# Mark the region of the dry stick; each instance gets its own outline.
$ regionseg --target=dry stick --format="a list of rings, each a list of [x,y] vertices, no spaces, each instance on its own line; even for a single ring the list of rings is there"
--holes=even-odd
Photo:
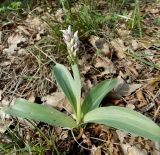
[[[73,137],[76,143],[81,147],[86,150],[87,150],[91,151],[92,150],[88,148],[81,145],[77,140],[74,135],[73,131],[71,130],[70,130]]]
[[[16,85],[16,86],[12,94],[10,104],[9,102],[9,107],[13,99],[13,95],[14,96],[16,91],[22,80],[22,78],[21,77],[24,72],[24,71],[26,68],[25,66],[21,73],[20,78],[17,84]]]
[[[160,106],[159,106],[156,111],[154,115],[154,121],[155,121],[158,114],[160,110]]]
[[[52,60],[52,62],[56,63],[56,60],[55,60],[49,56],[49,55],[44,52],[43,53],[43,49],[42,51],[39,47],[35,46],[34,47],[47,57],[51,60]]]
[[[23,93],[29,85],[31,82],[32,81],[29,81],[26,86],[23,90],[21,94],[23,94]],[[29,49],[28,52],[30,52],[37,60],[39,62],[38,58],[33,54],[33,51],[32,53]],[[34,73],[33,77],[39,72],[40,68],[39,67],[35,73]],[[53,83],[53,81],[51,82],[52,81],[47,78],[44,78],[47,80],[52,83]],[[52,61],[54,60],[49,60]],[[38,48],[38,50],[39,50],[39,49]],[[47,61],[47,63],[48,63],[48,62]],[[43,65],[42,64],[42,66],[43,66]],[[54,84],[55,84],[55,83],[54,82]]]

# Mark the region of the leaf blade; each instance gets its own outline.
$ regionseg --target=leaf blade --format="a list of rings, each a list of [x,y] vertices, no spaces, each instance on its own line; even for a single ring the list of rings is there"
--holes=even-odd
[[[39,105],[35,103],[30,102],[24,99],[18,98],[20,99],[16,99],[15,104],[12,106],[8,107],[4,107],[3,110],[5,113],[18,117],[20,117],[28,119],[32,119],[36,121],[40,121],[45,122],[49,124],[63,127],[67,127],[71,128],[75,127],[76,123],[71,117],[53,108],[49,107],[45,105]]]
[[[56,80],[62,89],[64,93],[68,99],[71,104],[74,111],[76,112],[76,95],[75,90],[76,92],[75,86],[75,82],[73,78],[67,68],[63,65],[57,63],[53,68],[54,75],[56,79]]]
[[[108,107],[104,107],[98,108],[87,113],[84,117],[84,123],[93,122],[108,125],[112,127],[127,131],[131,133],[137,134],[137,135],[145,137],[150,139],[154,141],[159,141],[160,143],[160,127],[153,122],[153,121],[141,114],[137,112],[130,109],[125,108],[121,107],[112,106]]]
[[[77,64],[73,64],[72,67],[73,74],[75,83],[75,85],[76,89],[75,87],[76,93],[75,91],[76,94],[77,99],[76,97],[77,100],[77,104],[80,104],[81,94],[81,82],[80,75],[79,71],[78,66]]]
[[[96,85],[95,87],[91,89],[89,93],[86,97],[82,105],[82,110],[84,114],[98,107],[103,99],[107,93],[111,91],[115,86],[117,82],[117,80],[116,79],[113,79],[109,80],[105,80]]]

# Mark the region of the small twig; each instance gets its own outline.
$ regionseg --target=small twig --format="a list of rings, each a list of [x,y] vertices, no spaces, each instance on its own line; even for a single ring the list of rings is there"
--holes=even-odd
[[[99,141],[107,143],[109,141],[104,140],[100,138],[92,137],[90,137],[90,139],[94,139]],[[113,144],[117,145],[121,145],[118,143],[113,143]]]
[[[71,133],[76,143],[81,147],[86,150],[87,150],[91,151],[92,150],[88,148],[83,146],[79,143],[74,135],[73,131],[71,129]]]
[[[157,115],[158,115],[160,110],[160,106],[159,106],[156,111],[153,118],[154,118],[154,122],[156,119]]]
[[[43,53],[43,49],[42,51],[39,47],[35,46],[34,47],[47,57],[51,60],[52,60],[52,62],[56,63],[56,60],[55,60],[49,56],[49,55],[44,52]]]
[[[21,73],[20,78],[16,85],[11,97],[11,102],[10,100],[9,107],[11,103],[15,94],[15,93],[17,90],[22,81],[22,77],[21,76],[23,75],[24,71],[26,68],[25,66]]]

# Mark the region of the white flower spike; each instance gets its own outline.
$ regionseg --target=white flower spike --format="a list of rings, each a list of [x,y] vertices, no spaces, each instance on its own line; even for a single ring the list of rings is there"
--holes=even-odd
[[[77,30],[74,34],[73,31],[72,33],[71,26],[69,26],[68,29],[64,30],[60,30],[63,32],[63,37],[64,41],[67,46],[68,54],[69,52],[69,57],[73,60],[75,59],[76,55],[79,50],[79,43],[80,45],[78,36],[78,32]]]

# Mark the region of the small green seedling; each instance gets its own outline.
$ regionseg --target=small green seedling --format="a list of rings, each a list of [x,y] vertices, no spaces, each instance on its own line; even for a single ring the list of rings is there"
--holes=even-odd
[[[28,101],[24,99],[17,99],[14,105],[3,109],[6,113],[11,115],[28,119],[33,119],[33,120],[45,122],[49,124],[63,127],[68,128],[78,128],[82,125],[88,123],[94,123],[105,124],[105,125],[124,130],[128,132],[136,134],[150,139],[154,141],[160,141],[160,127],[153,122],[152,120],[141,114],[133,110],[127,108],[115,106],[99,107],[103,98],[104,98],[106,94],[112,90],[115,86],[118,80],[115,79],[105,80],[101,82],[91,89],[88,94],[82,102],[81,97],[81,84],[80,75],[77,63],[77,56],[76,54],[79,49],[79,45],[78,32],[72,33],[70,25],[67,30],[62,30],[65,43],[66,43],[69,56],[68,57],[72,67],[73,77],[65,66],[57,63],[53,68],[53,73],[59,85],[68,99],[70,104],[72,107],[74,113],[74,117],[69,116],[53,108],[49,107],[45,105],[39,105]]]

